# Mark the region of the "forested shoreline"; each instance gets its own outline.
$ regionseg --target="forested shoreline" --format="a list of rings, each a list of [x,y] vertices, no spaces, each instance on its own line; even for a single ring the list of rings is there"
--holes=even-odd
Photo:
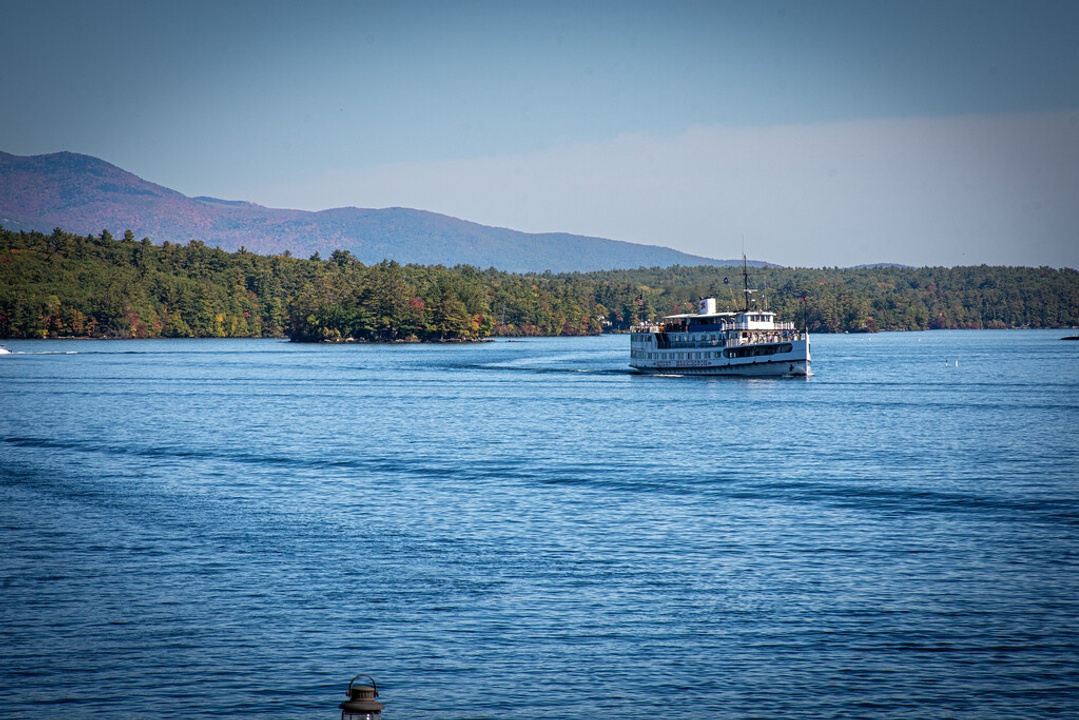
[[[287,255],[262,256],[243,250],[230,253],[195,240],[183,245],[137,240],[129,231],[119,240],[105,230],[99,235],[77,235],[57,230],[50,234],[0,229],[0,338],[89,337],[142,338],[163,337],[288,337],[297,341],[471,341],[496,336],[584,335],[626,330],[636,319],[689,311],[699,296],[717,296],[720,307],[735,307],[740,269],[708,266],[654,268],[566,274],[520,274],[470,267],[401,265],[392,261],[366,266],[346,251],[335,251],[330,257],[302,259]],[[806,294],[805,318],[812,332],[863,332],[959,328],[1065,327],[1079,325],[1079,271],[1068,269],[987,266],[980,267],[766,268],[752,270],[751,281],[763,303],[784,318],[802,322],[801,294]]]

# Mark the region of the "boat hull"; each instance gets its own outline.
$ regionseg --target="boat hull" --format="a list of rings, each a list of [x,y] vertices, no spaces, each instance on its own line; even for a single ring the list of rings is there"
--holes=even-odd
[[[649,357],[646,351],[631,360],[630,365],[637,372],[650,374],[755,377],[808,377],[812,375],[808,337],[786,343],[774,343],[759,345],[744,345],[722,351],[699,352],[671,351],[657,358]]]
[[[812,375],[808,361],[803,360],[770,360],[766,361],[748,361],[743,363],[702,367],[649,367],[631,366],[636,372],[644,374],[716,376],[751,377],[808,377]]]

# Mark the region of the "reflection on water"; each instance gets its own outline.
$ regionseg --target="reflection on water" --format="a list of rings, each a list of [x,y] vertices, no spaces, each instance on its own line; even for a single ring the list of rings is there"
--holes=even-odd
[[[8,342],[15,354],[0,361],[0,520],[5,544],[0,559],[0,705],[16,717],[140,717],[168,706],[182,717],[335,717],[345,681],[360,670],[378,677],[390,718],[680,717],[1039,717],[1076,708],[1079,509],[1073,469],[1079,456],[1079,348],[1050,331],[981,331],[815,337],[815,377],[808,381],[648,377],[627,372],[628,338],[544,339],[465,346],[305,346],[272,341]]]

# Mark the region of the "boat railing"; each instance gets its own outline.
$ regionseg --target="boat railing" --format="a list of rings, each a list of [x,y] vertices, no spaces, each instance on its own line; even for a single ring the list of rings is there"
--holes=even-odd
[[[735,335],[729,338],[726,344],[731,347],[735,347],[747,345],[766,344],[781,342],[791,342],[803,340],[805,336],[803,332],[792,329],[779,330],[752,330],[746,331],[747,337],[743,338],[739,335]]]
[[[770,323],[758,321],[746,321],[734,323],[730,326],[730,329],[742,331],[745,330],[767,331],[774,330],[791,330],[795,329],[793,322],[772,322]]]
[[[650,333],[663,332],[665,327],[661,324],[653,323],[641,323],[639,324],[632,325],[630,329],[631,333]]]
[[[725,343],[719,340],[682,340],[677,336],[688,331],[684,325],[668,326],[662,323],[641,323],[630,326],[630,333],[673,333],[670,340],[673,345],[699,346],[714,345],[739,345],[778,341],[796,341],[804,339],[804,332],[795,328],[792,322],[775,323],[775,327],[768,328],[734,325],[716,331],[721,334],[731,331],[736,331],[726,339]],[[747,333],[750,337],[742,338],[741,333]],[[710,334],[703,331],[703,335]]]

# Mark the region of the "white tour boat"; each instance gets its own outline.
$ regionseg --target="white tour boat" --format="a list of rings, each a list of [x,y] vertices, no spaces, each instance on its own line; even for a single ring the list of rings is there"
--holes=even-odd
[[[775,319],[775,313],[749,308],[748,274],[746,270],[745,307],[741,312],[717,312],[715,298],[702,298],[699,302],[699,312],[667,316],[658,322],[644,322],[631,328],[630,366],[640,372],[685,375],[775,376],[810,376],[810,343],[807,329],[797,330],[793,322],[780,322]]]

